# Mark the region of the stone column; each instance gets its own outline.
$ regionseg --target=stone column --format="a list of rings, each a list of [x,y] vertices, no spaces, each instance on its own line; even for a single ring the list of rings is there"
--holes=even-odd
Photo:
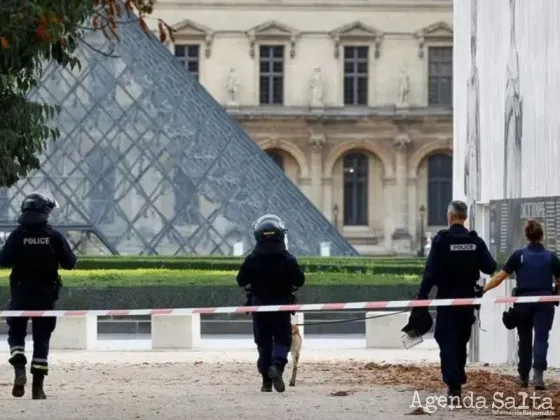
[[[333,190],[332,192],[333,186],[332,177],[326,177],[322,179],[322,183],[323,187],[322,188],[324,193],[323,196],[323,206],[322,211],[326,218],[334,224],[334,221],[332,213],[333,202],[332,198]]]
[[[322,177],[323,167],[322,156],[323,146],[326,140],[324,134],[320,133],[312,133],[309,142],[311,150],[310,168],[311,180],[311,200],[317,208],[321,209],[322,203]]]
[[[399,254],[411,254],[411,236],[408,229],[407,216],[408,201],[407,180],[407,150],[411,140],[407,133],[399,133],[394,140],[394,145],[396,153],[395,168],[395,198],[396,208],[394,209],[395,223],[395,230],[392,236],[394,250]]]

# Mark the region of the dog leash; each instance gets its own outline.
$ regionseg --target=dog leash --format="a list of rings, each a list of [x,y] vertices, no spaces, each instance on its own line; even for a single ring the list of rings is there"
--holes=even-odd
[[[380,315],[370,316],[366,316],[355,318],[343,319],[345,320],[328,321],[309,323],[299,323],[293,325],[300,326],[305,326],[324,325],[335,324],[360,321],[370,319],[380,318],[409,312],[409,310],[401,310],[403,311],[394,312],[386,314]],[[481,331],[486,332],[486,330],[482,328],[480,316],[479,312],[477,317],[476,316],[478,327]]]
[[[409,310],[401,310],[403,311],[393,312],[387,314],[371,316],[364,316],[356,318],[352,318],[341,320],[332,321],[328,321],[309,323],[305,323],[293,324],[299,326],[303,326],[324,325],[335,324],[360,321],[370,319],[380,318],[399,314],[409,312]]]

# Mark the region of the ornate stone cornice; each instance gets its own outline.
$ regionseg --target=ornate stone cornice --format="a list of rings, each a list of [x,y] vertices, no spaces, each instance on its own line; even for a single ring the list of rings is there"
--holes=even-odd
[[[273,20],[266,22],[247,31],[245,33],[249,41],[249,53],[251,58],[255,58],[255,47],[259,41],[280,41],[289,44],[289,56],[293,59],[296,55],[296,48],[300,35],[299,31],[284,24]]]
[[[414,33],[414,35],[418,42],[418,57],[423,58],[425,54],[425,46],[426,42],[435,41],[447,41],[451,43],[453,42],[453,28],[448,24],[442,21],[439,21],[435,23],[426,27],[422,28]]]
[[[191,20],[187,19],[175,24],[172,28],[175,40],[175,44],[181,44],[181,41],[185,41],[190,42],[194,41],[202,43],[204,47],[204,51],[207,58],[211,56],[213,41],[216,33],[210,28],[204,25],[199,24]]]
[[[376,59],[380,57],[380,48],[384,37],[384,33],[377,29],[367,25],[359,21],[355,21],[329,32],[329,35],[333,41],[334,45],[334,54],[335,58],[340,58],[340,48],[342,43],[349,42],[360,42],[374,45],[374,56]]]

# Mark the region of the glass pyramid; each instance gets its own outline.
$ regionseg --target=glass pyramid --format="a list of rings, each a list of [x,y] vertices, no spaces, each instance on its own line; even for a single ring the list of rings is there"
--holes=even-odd
[[[32,95],[34,99],[61,106],[63,111],[56,122],[62,137],[48,145],[41,168],[9,190],[0,190],[0,224],[3,230],[13,227],[24,195],[36,189],[49,189],[62,206],[53,215],[52,223],[70,232],[74,242],[92,241],[99,245],[94,253],[231,255],[234,243],[242,241],[246,252],[252,245],[252,223],[262,214],[273,213],[283,218],[288,228],[289,249],[297,255],[319,255],[320,242],[331,242],[331,255],[357,255],[355,251],[322,214],[222,108],[154,36],[145,34],[137,24],[121,24],[121,42],[110,42],[97,32],[91,33],[86,41],[100,51],[110,51],[119,58],[106,57],[84,45],[80,50],[81,70],[64,70],[54,64],[46,68],[41,85]]]

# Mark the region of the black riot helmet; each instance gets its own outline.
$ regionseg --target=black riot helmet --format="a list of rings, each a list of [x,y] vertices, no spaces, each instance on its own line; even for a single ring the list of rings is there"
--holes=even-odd
[[[270,242],[284,242],[287,230],[283,221],[277,216],[270,214],[262,216],[254,223],[254,236],[257,243]]]
[[[21,213],[29,212],[33,212],[42,214],[49,215],[54,209],[59,207],[59,204],[51,193],[47,191],[42,190],[40,191],[35,191],[26,196],[23,201],[21,205]]]
[[[400,330],[405,333],[410,336],[409,337],[413,338],[421,336],[429,332],[433,324],[433,320],[428,308],[429,307],[414,307],[411,312],[407,325]]]

